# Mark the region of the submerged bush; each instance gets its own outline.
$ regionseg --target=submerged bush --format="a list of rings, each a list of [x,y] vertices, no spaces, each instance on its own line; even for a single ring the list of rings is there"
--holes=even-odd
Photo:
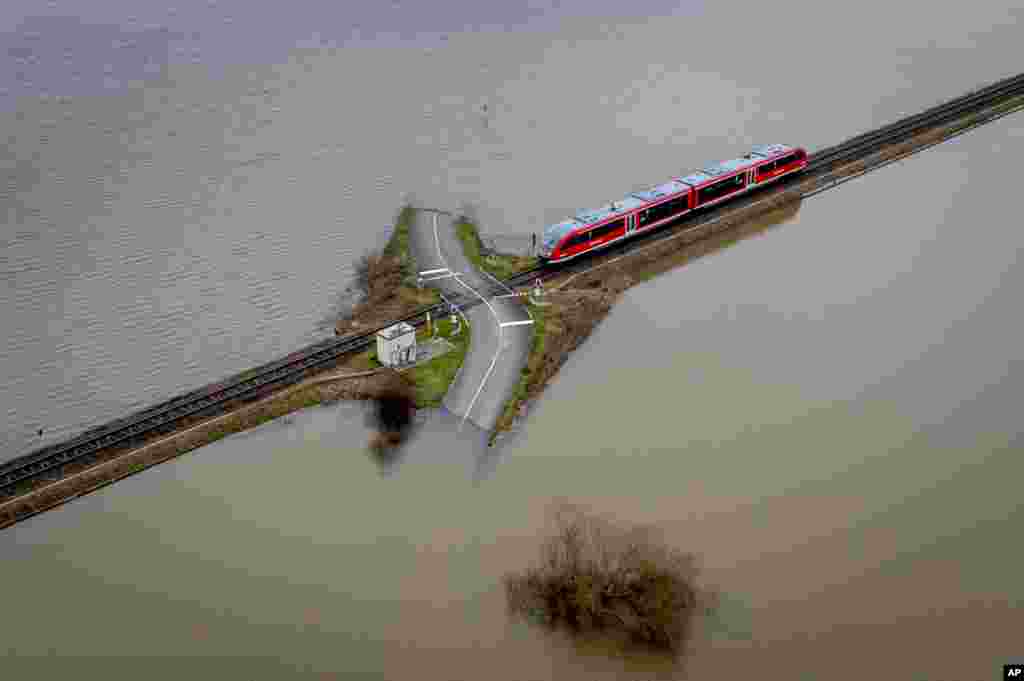
[[[411,386],[398,379],[397,375],[390,385],[384,387],[373,397],[372,408],[368,413],[368,425],[376,431],[371,437],[369,444],[370,452],[384,471],[398,462],[399,449],[408,440],[413,426],[415,411],[414,391]]]
[[[539,565],[505,579],[506,596],[510,613],[539,621],[551,627],[563,627],[574,633],[585,635],[596,632],[615,634],[626,642],[647,645],[676,654],[682,651],[690,635],[693,616],[711,603],[696,587],[697,572],[693,556],[671,548],[657,540],[652,530],[641,528],[621,528],[563,503],[554,513],[554,533],[543,543]]]
[[[402,261],[397,258],[367,253],[358,258],[354,266],[355,272],[355,285],[363,294],[373,298],[385,297],[392,294],[403,283],[404,273]]]

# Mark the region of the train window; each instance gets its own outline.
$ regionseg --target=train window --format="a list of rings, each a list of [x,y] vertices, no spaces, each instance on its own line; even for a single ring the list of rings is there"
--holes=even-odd
[[[639,222],[640,226],[654,223],[685,211],[688,207],[688,196],[685,195],[644,210],[639,213]]]
[[[782,158],[777,160],[775,163],[777,167],[783,167],[792,163],[797,160],[797,154],[793,153]]]
[[[564,248],[571,248],[590,242],[590,232],[580,232],[571,236],[565,243]]]
[[[726,179],[700,189],[699,192],[699,201],[703,203],[714,200],[727,195],[741,189],[744,185],[744,175],[738,175],[733,178]]]
[[[775,168],[775,162],[769,162],[758,167],[758,173],[763,175],[772,172]]]
[[[610,235],[623,228],[625,224],[625,218],[621,218],[592,230],[592,239],[598,239]]]

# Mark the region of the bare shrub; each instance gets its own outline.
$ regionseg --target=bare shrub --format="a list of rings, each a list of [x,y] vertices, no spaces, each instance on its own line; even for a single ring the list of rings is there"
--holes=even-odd
[[[618,527],[603,519],[588,515],[573,506],[562,503],[554,511],[553,533],[542,546],[540,564],[521,573],[505,577],[506,598],[510,613],[539,620],[551,627],[563,626],[573,633],[585,635],[597,632],[616,634],[625,642],[646,645],[679,655],[689,638],[694,614],[711,606],[711,597],[699,591],[696,585],[697,570],[692,556],[660,543],[652,529]]]
[[[369,283],[370,279],[371,261],[375,257],[372,253],[368,252],[357,258],[354,264],[354,272],[355,286],[359,291],[365,295],[369,294],[370,287]]]
[[[406,383],[385,387],[374,399],[374,408],[369,415],[370,425],[376,429],[377,433],[370,443],[370,448],[376,451],[380,451],[399,446],[407,439],[411,429],[415,412],[415,393]]]
[[[357,259],[354,267],[355,285],[360,291],[371,299],[390,296],[401,285],[404,274],[402,263],[399,259],[371,253],[366,253]]]

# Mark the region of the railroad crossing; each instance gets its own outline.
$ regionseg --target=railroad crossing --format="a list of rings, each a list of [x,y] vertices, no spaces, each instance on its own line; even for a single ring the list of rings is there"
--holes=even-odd
[[[204,386],[90,430],[68,440],[56,443],[0,464],[0,495],[9,499],[17,494],[18,485],[36,479],[63,478],[68,464],[85,465],[120,447],[136,446],[160,434],[185,426],[191,418],[219,415],[240,401],[253,400],[271,390],[298,383],[309,371],[331,363],[350,352],[361,350],[374,341],[375,329],[360,335],[326,339],[221,383]],[[772,190],[778,192],[797,191],[804,199],[840,185],[852,175],[843,168],[857,162],[861,174],[1023,109],[1024,74],[1018,74],[952,99],[927,110],[812,153],[804,175]],[[561,273],[579,273],[628,250],[640,251],[647,245],[689,234],[745,206],[746,198],[703,214],[686,217],[678,223],[638,238],[620,249],[610,248],[604,258],[570,263]],[[509,299],[498,299],[493,281],[460,293],[454,299],[463,314],[485,301],[494,311]],[[436,261],[435,267],[423,267],[425,271],[444,268],[452,280],[462,285],[464,279],[481,276],[462,264],[449,266]],[[493,323],[500,337],[503,329],[526,330],[528,321],[494,315]],[[539,268],[498,283],[509,294],[512,286],[528,284],[542,274]],[[927,131],[940,131],[938,140],[917,144],[910,141]],[[425,316],[426,308],[403,319],[397,320],[419,325]],[[436,243],[440,247],[452,216],[446,216],[444,229],[438,229]],[[465,404],[467,415],[482,408],[472,400]],[[481,378],[481,387],[499,370],[493,369]],[[436,314],[443,311],[448,305],[436,305],[428,309]],[[505,338],[497,343],[496,366]]]
[[[508,286],[475,268],[466,256],[456,233],[453,216],[443,211],[418,210],[410,230],[410,250],[419,268],[418,277],[420,283],[438,290],[446,302],[467,296],[484,304],[471,306],[468,310],[453,304],[453,311],[462,316],[471,329],[470,345],[463,363],[444,400],[446,408],[487,432],[493,427],[525,364],[530,345],[532,317]],[[495,290],[509,291],[508,295],[494,295]]]

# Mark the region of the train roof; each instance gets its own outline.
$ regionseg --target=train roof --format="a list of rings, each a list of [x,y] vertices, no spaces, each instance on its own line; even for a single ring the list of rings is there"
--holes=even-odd
[[[575,217],[544,227],[543,238],[545,242],[560,239],[572,232],[611,217],[627,213],[644,205],[674,194],[684,194],[691,189],[726,175],[748,168],[764,159],[768,159],[796,150],[792,146],[781,144],[765,144],[754,146],[749,153],[740,158],[733,159],[710,165],[700,170],[648,189],[630,193],[623,199],[597,209],[580,211]]]
[[[794,148],[790,146],[782,144],[766,144],[762,145],[757,145],[752,148],[751,154],[768,158],[786,152],[792,151]]]
[[[582,211],[576,214],[576,220],[585,224],[593,224],[607,218],[626,213],[645,204],[644,202],[632,196],[628,196],[623,199],[600,208]]]
[[[749,168],[753,163],[752,159],[742,158],[724,161],[707,167],[702,170],[704,174],[718,177],[730,174]]]
[[[685,183],[691,186],[696,186],[715,179],[714,176],[705,173],[701,171],[698,171],[684,177],[679,178],[678,181]]]
[[[760,145],[743,157],[728,160],[707,166],[678,180],[692,186],[698,186],[709,181],[747,169],[762,159],[766,159],[793,149],[785,145],[774,144],[772,145]]]
[[[634,197],[644,202],[651,202],[673,194],[689,192],[691,187],[676,180],[673,180],[656,187],[641,191],[633,192],[630,196]]]

